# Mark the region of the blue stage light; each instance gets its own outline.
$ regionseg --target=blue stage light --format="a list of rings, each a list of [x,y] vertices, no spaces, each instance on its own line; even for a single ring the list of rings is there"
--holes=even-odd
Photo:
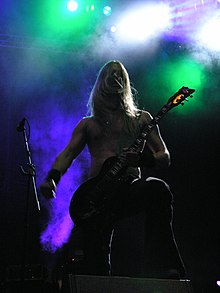
[[[109,6],[105,6],[103,9],[103,11],[104,15],[109,16],[110,16],[112,12],[112,8]]]

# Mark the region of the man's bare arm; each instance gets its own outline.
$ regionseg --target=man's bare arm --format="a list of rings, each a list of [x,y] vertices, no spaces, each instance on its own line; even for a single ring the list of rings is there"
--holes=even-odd
[[[48,198],[52,198],[55,197],[56,186],[59,181],[61,177],[67,170],[71,165],[74,159],[78,156],[85,146],[86,144],[86,123],[88,118],[86,118],[81,120],[75,128],[73,132],[70,140],[66,147],[59,153],[54,162],[52,166],[52,169],[50,170],[46,179],[40,186],[40,189],[43,195]]]
[[[170,155],[165,143],[162,138],[158,126],[155,126],[155,127],[150,134],[147,140],[145,145],[147,145],[151,152],[152,153],[146,152],[148,153],[144,152],[142,154],[134,153],[127,153],[126,157],[129,166],[139,167],[141,166],[151,168],[161,168],[168,167],[170,164]],[[141,120],[141,124],[149,123],[151,121],[152,117],[149,112],[143,111],[142,113]]]
[[[57,170],[60,171],[61,175],[63,175],[71,165],[74,159],[78,156],[85,146],[86,142],[86,132],[85,128],[86,120],[84,119],[80,121],[76,127],[73,132],[70,140],[66,147],[63,150],[56,158],[52,166],[52,168]]]
[[[168,167],[170,164],[170,154],[160,134],[160,132],[158,126],[156,126],[154,130],[151,133],[148,140],[147,141],[147,145],[151,151],[155,162],[154,168],[161,168]]]

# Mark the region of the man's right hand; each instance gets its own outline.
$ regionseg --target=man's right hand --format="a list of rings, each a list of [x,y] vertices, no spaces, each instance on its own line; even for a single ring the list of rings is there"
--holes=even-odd
[[[49,179],[51,180],[47,180],[43,182],[40,186],[40,190],[43,196],[48,199],[56,198],[56,185],[53,179]]]

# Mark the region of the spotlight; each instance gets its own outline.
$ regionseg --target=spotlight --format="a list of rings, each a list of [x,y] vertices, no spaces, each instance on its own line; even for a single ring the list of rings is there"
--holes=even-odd
[[[71,12],[73,12],[77,10],[78,8],[78,3],[76,1],[72,0],[71,0],[67,2],[67,9]]]
[[[86,8],[86,12],[88,12],[92,11],[92,13],[95,9],[95,5],[93,4],[91,5],[87,5]]]
[[[114,26],[111,26],[110,31],[113,33],[115,33],[117,30],[116,26],[112,25]]]
[[[220,19],[216,17],[217,18],[210,19],[202,28],[199,34],[199,39],[205,46],[214,51],[220,51],[220,37],[218,32],[220,31]]]
[[[170,24],[170,10],[169,6],[160,4],[158,5],[149,5],[139,6],[135,9],[130,10],[127,14],[124,14],[117,25],[119,34],[120,34],[120,38],[125,39],[128,41],[144,41],[148,39],[148,38],[152,36],[160,33],[167,28]]]
[[[112,9],[110,6],[105,6],[103,9],[103,11],[104,15],[109,16],[111,15]]]

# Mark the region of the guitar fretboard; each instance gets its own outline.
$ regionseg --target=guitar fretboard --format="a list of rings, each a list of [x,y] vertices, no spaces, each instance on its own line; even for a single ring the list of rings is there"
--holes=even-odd
[[[118,179],[119,175],[122,171],[126,169],[126,160],[124,155],[124,151],[122,153],[117,159],[117,160],[106,173],[105,173],[96,186],[97,190],[97,192],[101,192],[106,189],[106,186],[110,185],[110,183],[116,181],[114,180]],[[150,123],[145,126],[142,131],[131,146],[126,150],[126,152],[128,151],[133,152],[137,152],[143,144],[147,139],[151,132],[154,128],[159,122],[166,113],[167,113],[168,109],[166,106],[163,106],[157,114],[150,122]]]
[[[96,186],[96,191],[100,193],[105,190],[107,185],[110,189],[112,183],[116,180],[122,175],[124,170],[127,168],[125,156],[125,152],[129,151],[130,152],[137,152],[143,144],[148,138],[151,132],[168,111],[179,104],[183,105],[183,101],[188,99],[186,98],[192,95],[195,91],[194,89],[190,89],[183,86],[179,91],[174,94],[168,101],[159,111],[156,115],[150,122],[149,124],[145,125],[143,129],[140,134],[131,146],[118,157],[116,161],[104,175]]]

